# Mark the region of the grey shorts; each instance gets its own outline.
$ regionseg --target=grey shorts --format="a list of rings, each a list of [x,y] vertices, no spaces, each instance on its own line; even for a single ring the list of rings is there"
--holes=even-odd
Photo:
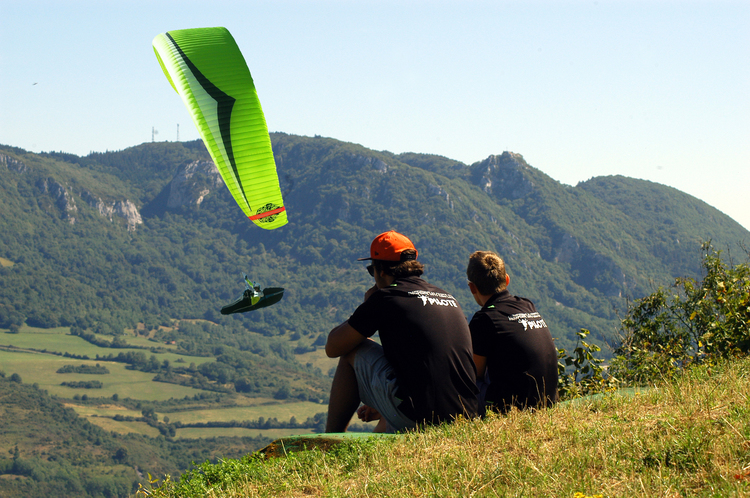
[[[354,362],[354,368],[357,380],[360,398],[364,404],[376,409],[387,422],[387,432],[396,432],[416,428],[416,423],[404,415],[397,407],[402,401],[395,396],[396,385],[395,372],[384,356],[382,346],[369,339],[362,343],[357,350]]]

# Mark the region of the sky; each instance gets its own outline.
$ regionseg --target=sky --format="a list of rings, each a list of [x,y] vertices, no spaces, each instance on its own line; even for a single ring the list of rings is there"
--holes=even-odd
[[[568,186],[597,176],[620,175],[666,184],[703,200],[750,229],[750,1],[640,1],[576,0],[484,1],[462,0],[428,1],[391,0],[155,1],[0,0],[0,143],[35,152],[63,151],[79,155],[123,149],[152,141],[198,140],[199,136],[182,101],[167,82],[150,45],[156,35],[169,30],[224,25],[237,41],[253,76],[270,131],[309,136],[321,135],[379,150],[438,154],[470,164],[507,150],[522,154],[529,164]]]

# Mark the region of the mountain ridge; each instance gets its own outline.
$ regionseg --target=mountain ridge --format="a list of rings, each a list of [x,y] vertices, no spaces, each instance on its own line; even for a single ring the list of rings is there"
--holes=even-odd
[[[17,177],[36,176],[35,182],[5,182],[21,187],[3,197],[33,204],[47,214],[37,225],[73,221],[73,238],[104,227],[112,240],[138,248],[159,239],[166,246],[179,246],[170,257],[151,257],[160,261],[146,275],[160,275],[156,300],[169,310],[174,292],[195,303],[190,307],[178,306],[173,313],[214,320],[218,302],[231,300],[235,293],[221,288],[236,280],[227,276],[247,267],[263,281],[288,287],[283,305],[255,315],[254,326],[266,335],[300,333],[317,336],[348,317],[369,282],[354,260],[364,254],[373,235],[392,228],[403,231],[414,240],[427,267],[426,278],[455,293],[468,317],[474,308],[463,277],[466,258],[475,249],[493,249],[504,257],[514,278],[511,291],[532,298],[557,327],[562,343],[570,343],[578,327],[590,328],[599,339],[612,338],[617,325],[616,310],[625,308],[625,299],[643,296],[656,284],[668,285],[674,278],[699,272],[699,243],[710,238],[720,247],[738,247],[750,234],[737,223],[701,201],[669,187],[624,177],[598,177],[573,187],[562,184],[527,163],[521,154],[505,152],[468,165],[442,156],[369,150],[361,146],[332,139],[275,133],[271,135],[281,187],[290,216],[289,226],[268,233],[248,225],[213,169],[202,143],[147,143],[117,152],[97,153],[82,157],[59,153],[35,154],[0,145],[0,172]],[[199,271],[178,254],[209,232],[215,239],[202,241],[204,266]],[[130,266],[142,264],[145,256],[114,248],[111,260],[130,260]],[[3,256],[14,262],[13,253],[31,253],[4,237]],[[6,294],[2,302],[16,314],[28,315],[24,305]],[[113,228],[118,219],[133,240]],[[144,304],[136,312],[160,314]],[[19,222],[27,233],[36,233],[29,223]],[[208,297],[195,299],[196,287],[205,287],[197,292]]]

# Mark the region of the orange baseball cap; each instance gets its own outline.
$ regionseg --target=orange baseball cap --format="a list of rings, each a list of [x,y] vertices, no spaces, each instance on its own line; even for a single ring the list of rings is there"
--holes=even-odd
[[[367,260],[377,260],[398,262],[411,260],[416,258],[418,254],[411,240],[407,237],[392,230],[378,235],[372,242],[370,248],[370,257],[366,258],[359,258],[358,261]],[[402,252],[408,249],[415,250],[415,255],[403,255]]]

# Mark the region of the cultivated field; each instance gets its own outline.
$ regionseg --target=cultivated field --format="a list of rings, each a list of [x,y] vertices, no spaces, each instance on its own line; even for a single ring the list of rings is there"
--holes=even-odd
[[[318,368],[325,374],[332,368],[336,367],[338,363],[338,359],[332,359],[327,357],[323,349],[318,349],[315,351],[297,355],[297,359],[300,363],[305,364],[309,363]]]
[[[266,430],[239,428],[208,428],[204,429],[188,428],[183,428],[176,431],[176,438],[193,439],[199,438],[222,437],[253,437],[262,436],[274,439],[278,439],[284,437],[310,433],[310,429],[274,429]]]
[[[172,398],[182,398],[202,392],[208,393],[211,391],[204,391],[182,386],[152,381],[155,374],[125,369],[126,365],[122,363],[73,359],[48,354],[28,352],[10,352],[6,350],[0,350],[0,368],[8,374],[19,373],[24,383],[35,384],[53,395],[64,398],[71,398],[85,394],[90,397],[100,397],[111,398],[115,393],[121,398],[129,398],[149,401],[166,400]],[[92,365],[101,364],[111,372],[103,375],[92,375],[71,373],[63,374],[56,373],[58,369],[65,365]],[[60,385],[62,382],[81,381],[93,381],[100,381],[104,386],[100,389],[77,389]]]
[[[37,385],[54,396],[68,400],[66,405],[91,422],[109,431],[120,433],[138,433],[154,437],[159,435],[159,430],[139,421],[114,420],[115,416],[138,418],[142,416],[141,410],[129,408],[112,400],[113,396],[120,400],[130,399],[147,402],[189,398],[202,394],[215,397],[215,392],[167,383],[153,381],[154,373],[126,369],[126,364],[94,358],[140,350],[149,357],[153,354],[161,364],[165,360],[176,365],[199,364],[216,360],[209,357],[185,356],[170,352],[154,353],[148,350],[123,348],[101,348],[69,333],[69,328],[41,329],[23,326],[18,334],[9,334],[0,328],[0,369],[8,375],[17,373],[24,383]],[[257,420],[261,417],[287,422],[294,416],[299,422],[326,410],[328,406],[305,401],[287,403],[267,398],[251,398],[235,395],[233,406],[207,408],[208,403],[201,403],[193,410],[156,413],[160,422],[166,415],[170,422],[197,423]],[[177,430],[176,438],[198,438],[224,436],[256,436],[260,434],[273,438],[310,432],[310,428],[262,430],[239,428],[183,428]],[[56,373],[64,365],[94,365],[107,367],[109,374]],[[142,336],[128,335],[123,338],[131,346],[166,348],[167,352],[177,346],[155,343]],[[300,361],[318,364],[327,371],[335,362],[326,358],[322,351],[308,354]],[[85,389],[62,386],[61,382],[85,382],[95,380],[101,382],[102,388]],[[79,400],[84,394],[89,399],[104,398],[111,401],[96,404]],[[91,358],[86,360],[60,356],[65,353]],[[107,341],[112,338],[99,336]]]

